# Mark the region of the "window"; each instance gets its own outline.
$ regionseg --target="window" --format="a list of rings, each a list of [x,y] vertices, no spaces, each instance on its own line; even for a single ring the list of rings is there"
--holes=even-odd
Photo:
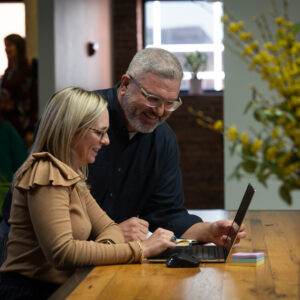
[[[223,53],[224,47],[222,43],[223,35],[223,29],[221,19],[223,8],[221,2],[191,1],[154,1],[146,0],[144,8],[145,21],[144,26],[144,39],[145,47],[159,47],[168,50],[176,55],[184,68],[184,54],[196,51],[204,52],[208,54],[208,66],[206,71],[199,72],[197,76],[199,79],[203,79],[203,88],[207,90],[222,90],[224,85],[223,58]],[[181,89],[185,91],[188,87],[188,81],[191,77],[191,73],[184,69],[184,76]]]
[[[4,40],[5,36],[13,33],[21,35],[23,37],[25,37],[25,7],[24,3],[0,3],[0,76],[4,75],[4,72],[7,67],[7,59],[5,51]]]

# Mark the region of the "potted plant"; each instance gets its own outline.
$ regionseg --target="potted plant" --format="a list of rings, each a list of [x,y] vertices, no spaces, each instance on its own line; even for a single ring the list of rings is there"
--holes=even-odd
[[[201,88],[202,82],[202,80],[197,78],[197,73],[202,70],[206,69],[207,66],[208,56],[206,53],[195,51],[194,53],[184,54],[185,61],[184,65],[186,69],[192,73],[192,78],[190,81],[190,88],[189,92],[192,94],[197,94],[201,93],[202,87]]]

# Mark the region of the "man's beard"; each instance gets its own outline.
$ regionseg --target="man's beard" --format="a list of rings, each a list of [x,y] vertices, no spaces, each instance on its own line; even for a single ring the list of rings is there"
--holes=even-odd
[[[153,132],[156,128],[158,126],[165,121],[168,117],[158,117],[157,123],[155,124],[145,124],[140,121],[139,116],[144,112],[142,111],[137,114],[136,111],[136,105],[134,102],[128,103],[130,102],[129,97],[130,99],[130,95],[128,93],[123,97],[122,102],[122,107],[126,118],[129,124],[135,131],[143,133],[149,133]],[[153,111],[151,112],[155,114]]]

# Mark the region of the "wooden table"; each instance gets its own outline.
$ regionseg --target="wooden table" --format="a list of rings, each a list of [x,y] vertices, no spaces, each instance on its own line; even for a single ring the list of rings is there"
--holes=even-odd
[[[162,300],[193,299],[201,300],[218,299],[264,299],[300,299],[300,270],[299,266],[300,260],[300,211],[248,211],[245,221],[248,237],[235,246],[235,251],[254,252],[262,250],[265,254],[265,263],[257,267],[248,267],[234,266],[229,263],[202,263],[199,268],[190,268],[176,269],[168,268],[163,264],[158,264],[144,263],[146,264],[102,266],[78,271],[84,274],[92,270],[82,282],[72,292],[67,299],[99,299],[103,300],[156,299]],[[232,217],[232,213],[220,210],[211,210],[205,219],[214,220]],[[70,290],[72,285],[76,285],[76,273],[74,279],[68,281],[51,299],[64,299],[63,292],[65,286]],[[206,215],[208,211],[195,211],[200,215]]]

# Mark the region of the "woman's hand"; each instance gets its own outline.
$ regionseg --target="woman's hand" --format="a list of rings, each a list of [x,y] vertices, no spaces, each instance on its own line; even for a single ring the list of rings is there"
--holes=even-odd
[[[145,240],[140,243],[143,249],[144,255],[145,258],[157,255],[162,252],[168,248],[174,248],[176,247],[176,243],[177,242],[173,241],[174,233],[168,230],[162,229],[163,228],[158,228],[149,238]]]

